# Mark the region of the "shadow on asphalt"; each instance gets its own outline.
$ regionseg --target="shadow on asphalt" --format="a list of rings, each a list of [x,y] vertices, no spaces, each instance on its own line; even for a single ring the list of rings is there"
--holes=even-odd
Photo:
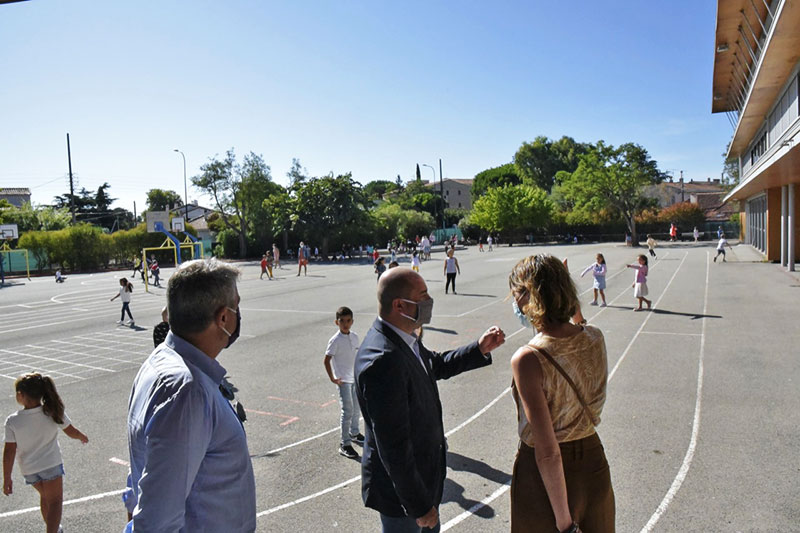
[[[463,293],[458,293],[458,295],[462,296],[473,297],[491,298],[495,298],[498,296],[487,294],[483,294]]]
[[[704,318],[724,318],[720,315],[713,315],[698,313],[687,313],[656,308],[651,309],[645,309],[641,312],[649,312],[657,314],[669,315],[684,316],[690,317],[693,320]],[[632,306],[623,306],[611,305],[607,308],[622,309],[620,310],[630,311],[635,308]]]
[[[425,331],[434,331],[451,335],[457,335],[458,333],[457,331],[449,329],[439,328],[434,327],[427,325],[423,327]]]
[[[511,475],[496,469],[481,461],[453,452],[447,452],[447,466],[453,470],[473,473],[498,484],[505,484],[511,479]],[[480,502],[476,500],[472,500],[464,496],[465,488],[448,477],[445,481],[443,497],[443,502],[454,502],[467,511]],[[486,505],[475,513],[478,517],[491,518],[496,514],[492,506]]]

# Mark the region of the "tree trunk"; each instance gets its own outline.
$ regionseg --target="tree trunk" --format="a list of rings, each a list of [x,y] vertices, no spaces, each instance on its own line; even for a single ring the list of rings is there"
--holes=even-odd
[[[631,233],[631,246],[636,248],[639,244],[639,242],[636,230],[636,224],[634,215],[631,215],[628,221],[628,225]]]
[[[323,257],[327,258],[328,256],[328,248],[329,240],[328,236],[323,236],[322,242],[321,245],[321,252]]]
[[[283,247],[284,253],[288,253],[288,230],[284,229],[282,232],[283,242]]]
[[[239,258],[243,259],[247,257],[247,247],[245,225],[240,218],[240,222],[239,243],[240,247],[239,254]]]

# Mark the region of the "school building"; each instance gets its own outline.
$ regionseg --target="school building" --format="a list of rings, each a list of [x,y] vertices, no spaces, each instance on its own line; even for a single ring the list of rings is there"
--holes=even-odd
[[[734,130],[727,156],[738,160],[739,184],[725,197],[724,202],[740,201],[741,239],[761,252],[768,260],[780,263],[793,271],[800,249],[800,225],[798,221],[798,206],[800,198],[800,138],[795,138],[800,130],[800,100],[798,96],[798,74],[800,70],[800,0],[718,0],[717,9],[712,109],[713,113],[726,113]]]

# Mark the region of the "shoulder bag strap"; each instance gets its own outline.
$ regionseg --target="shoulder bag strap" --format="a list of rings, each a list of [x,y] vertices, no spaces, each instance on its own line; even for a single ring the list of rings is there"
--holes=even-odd
[[[585,413],[593,425],[596,425],[594,416],[593,415],[579,390],[572,379],[566,372],[547,351],[538,347],[533,348],[543,355],[565,379],[572,389],[583,407]]]

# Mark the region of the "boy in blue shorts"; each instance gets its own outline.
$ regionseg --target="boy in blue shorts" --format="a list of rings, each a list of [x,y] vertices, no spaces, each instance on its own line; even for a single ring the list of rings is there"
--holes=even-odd
[[[350,331],[353,324],[353,312],[347,307],[342,306],[337,310],[335,323],[340,330],[329,340],[324,357],[324,365],[330,381],[338,386],[339,392],[341,412],[341,438],[339,452],[343,456],[356,460],[359,456],[352,446],[353,442],[363,445],[364,437],[359,431],[359,419],[361,414],[354,383],[354,363],[359,344],[359,337]]]

